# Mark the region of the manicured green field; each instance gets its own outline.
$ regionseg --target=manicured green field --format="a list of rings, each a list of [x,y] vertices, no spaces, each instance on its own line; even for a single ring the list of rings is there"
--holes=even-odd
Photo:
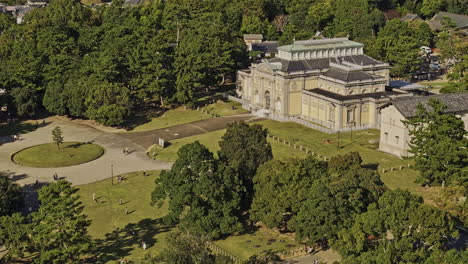
[[[80,142],[64,142],[58,149],[55,143],[42,144],[24,149],[16,153],[12,157],[13,161],[24,166],[46,168],[71,166],[88,162],[96,159],[103,155],[105,149],[95,144],[91,144]]]
[[[379,130],[366,130],[349,132],[337,134],[328,134],[291,122],[279,122],[271,120],[265,120],[256,123],[262,125],[269,130],[270,134],[302,146],[306,147],[315,153],[324,156],[329,157],[354,151],[358,151],[363,159],[363,163],[369,166],[380,169],[384,168],[388,171],[381,175],[382,179],[390,189],[400,188],[407,189],[422,194],[422,188],[414,182],[419,172],[415,170],[411,169],[396,170],[401,166],[407,167],[410,162],[377,150],[379,135]],[[218,143],[226,130],[221,130],[204,134],[171,141],[171,145],[165,149],[155,148],[149,154],[156,153],[155,159],[166,161],[175,161],[177,158],[177,151],[184,145],[198,140],[213,152],[219,151],[219,147]],[[274,158],[281,159],[292,157],[306,157],[305,153],[279,142],[275,141],[270,138],[269,141],[272,145]],[[396,168],[395,171],[389,172],[390,168]]]
[[[241,104],[237,102],[228,100],[226,102],[219,100],[215,103],[211,104],[203,108],[209,111],[213,114],[215,114],[219,116],[225,116],[239,114],[247,113],[250,112],[244,109],[243,109]]]
[[[183,106],[178,108],[172,109],[165,112],[161,116],[153,118],[148,122],[144,124],[135,127],[129,132],[137,132],[153,130],[193,122],[210,118],[212,116],[205,114],[200,111],[193,110],[188,108],[186,110]]]
[[[300,247],[300,245],[288,237],[272,231],[267,229],[261,230],[251,234],[246,234],[238,236],[231,236],[223,240],[219,240],[214,243],[224,249],[228,249],[229,252],[235,256],[242,259],[247,259],[253,255],[261,255],[265,250],[269,250],[276,252],[286,251]]]
[[[167,234],[175,228],[163,225],[160,220],[167,212],[167,205],[160,208],[150,206],[150,195],[155,186],[154,181],[159,175],[159,171],[151,171],[144,176],[142,172],[130,173],[122,176],[126,178],[118,184],[114,177],[114,186],[112,180],[108,179],[94,183],[78,186],[85,214],[92,221],[88,231],[92,238],[97,239],[96,256],[102,263],[114,263],[122,257],[136,263],[148,253],[155,255],[168,246],[166,240]],[[258,231],[254,233],[238,236],[233,236],[215,243],[226,251],[243,258],[247,258],[266,249],[280,250],[287,250],[297,243],[290,239],[271,232]],[[142,240],[149,246],[145,252],[140,246]],[[94,192],[98,202],[91,200]],[[119,198],[123,201],[123,205],[119,205]],[[275,239],[275,242],[269,242],[268,239]],[[127,207],[129,214],[124,214]]]
[[[147,122],[143,124],[138,125],[128,132],[137,132],[146,131],[169,127],[177,125],[189,123],[210,118],[212,118],[212,116],[201,111],[194,110],[189,108],[180,107],[172,109],[165,112],[160,116],[152,118]],[[246,113],[249,111],[242,109],[240,104],[236,102],[230,101],[223,102],[225,101],[218,100],[217,102],[210,104],[200,109],[209,110],[213,114],[220,116],[224,116],[238,114]]]
[[[179,139],[171,141],[169,146],[163,149],[158,146],[155,147],[149,152],[152,157],[158,160],[165,161],[175,161],[177,158],[177,152],[182,146],[186,144],[191,143],[197,140],[208,148],[212,152],[216,154],[220,148],[218,143],[221,139],[225,132],[225,130],[216,131],[203,134]],[[273,154],[274,158],[279,159],[291,158],[296,157],[304,157],[307,155],[303,152],[297,151],[293,151],[290,147],[270,139],[269,140],[272,146]],[[156,156],[153,155],[155,152]]]

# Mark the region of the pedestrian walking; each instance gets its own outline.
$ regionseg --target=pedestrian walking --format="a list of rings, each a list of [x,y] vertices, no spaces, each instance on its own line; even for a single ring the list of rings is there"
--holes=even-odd
[[[146,250],[147,246],[145,242],[143,241],[141,242],[143,250]]]
[[[125,208],[125,214],[128,215],[129,211],[128,212],[128,208]]]
[[[119,199],[119,205],[122,205],[122,199]]]
[[[14,142],[15,141],[17,141],[17,135],[13,135]]]
[[[129,154],[129,150],[128,147],[125,147],[125,155],[128,155]]]
[[[93,193],[92,196],[93,201],[96,202],[95,193]]]

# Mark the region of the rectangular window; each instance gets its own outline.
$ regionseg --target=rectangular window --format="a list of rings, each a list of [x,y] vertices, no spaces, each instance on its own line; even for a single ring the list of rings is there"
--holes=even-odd
[[[350,122],[354,122],[354,110],[352,109],[348,110],[347,111],[347,120],[348,124]]]
[[[395,136],[396,145],[397,144],[399,144],[399,136]]]
[[[387,141],[388,141],[388,134],[386,131],[384,134],[384,140]]]
[[[329,121],[330,121],[334,122],[335,118],[335,111],[334,107],[330,107],[329,110]]]

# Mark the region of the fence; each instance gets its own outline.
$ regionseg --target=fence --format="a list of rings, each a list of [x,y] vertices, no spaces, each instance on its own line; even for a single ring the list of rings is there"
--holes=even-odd
[[[316,153],[310,149],[306,146],[297,144],[293,142],[291,142],[291,140],[284,139],[271,134],[266,135],[273,140],[288,146],[294,149],[305,153],[313,156],[317,158],[326,161],[330,160],[329,159],[329,157]],[[391,172],[404,169],[412,169],[413,165],[409,163],[406,164],[408,165],[401,165],[393,167],[388,167],[386,168],[381,165],[378,166],[377,171],[381,172],[382,174],[385,173]]]
[[[240,264],[244,262],[239,258],[229,253],[223,249],[216,245],[211,242],[207,241],[209,242],[206,242],[207,247],[213,251],[216,255],[222,255],[230,258],[234,263],[235,264]]]

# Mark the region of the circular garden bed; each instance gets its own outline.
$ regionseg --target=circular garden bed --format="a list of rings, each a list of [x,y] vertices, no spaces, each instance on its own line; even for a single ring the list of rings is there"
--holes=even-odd
[[[104,149],[100,146],[92,143],[76,142],[64,142],[58,149],[56,144],[54,143],[43,144],[30,147],[22,150],[12,155],[12,161],[21,165],[32,167],[50,168],[57,167],[63,167],[81,164],[97,159],[104,154]]]

